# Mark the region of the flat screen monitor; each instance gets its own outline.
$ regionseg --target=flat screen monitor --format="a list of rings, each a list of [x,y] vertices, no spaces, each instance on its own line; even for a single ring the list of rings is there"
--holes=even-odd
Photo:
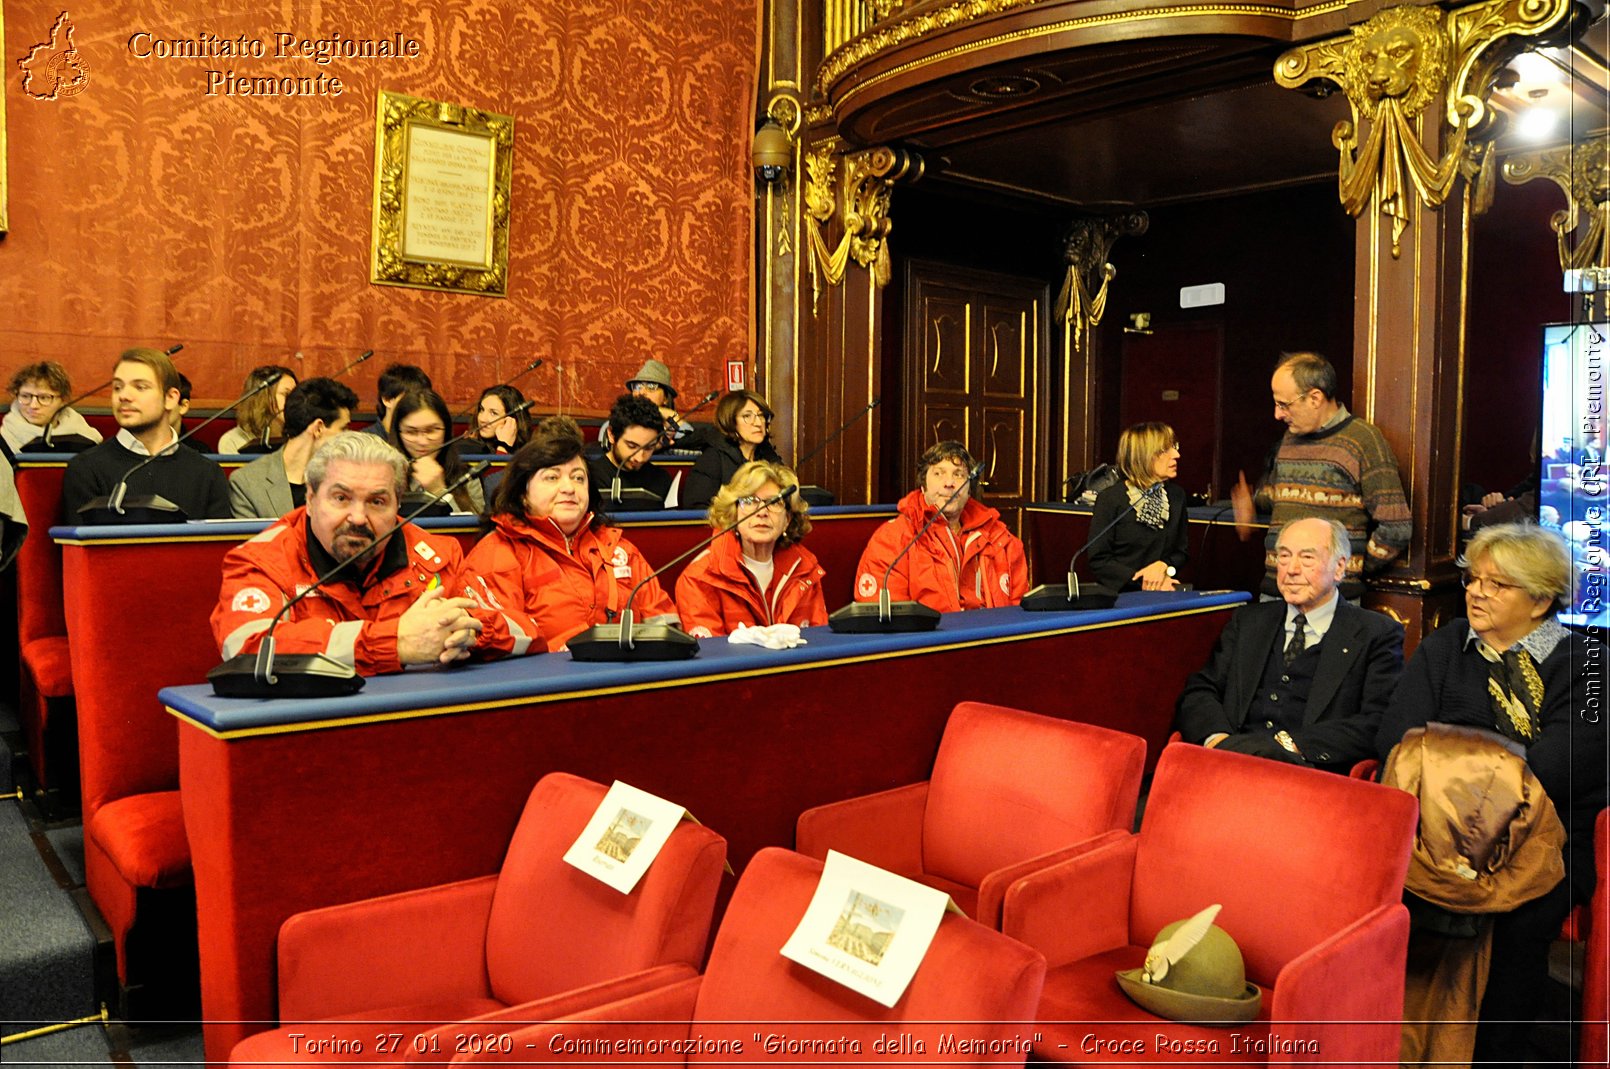
[[[1610,382],[1610,323],[1551,324],[1544,327],[1542,402],[1537,522],[1565,536],[1576,566],[1577,579],[1570,606],[1561,615],[1562,622],[1575,626],[1605,627],[1610,615],[1605,608],[1610,601],[1610,496],[1608,492],[1606,387]]]

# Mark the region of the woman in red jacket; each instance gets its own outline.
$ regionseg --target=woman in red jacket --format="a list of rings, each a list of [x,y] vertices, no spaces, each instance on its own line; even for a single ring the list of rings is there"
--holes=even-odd
[[[712,529],[723,530],[742,518],[734,532],[719,537],[687,566],[677,584],[677,609],[688,633],[704,638],[728,634],[741,625],[762,626],[779,623],[809,626],[828,622],[820,584],[824,573],[813,554],[798,543],[810,529],[807,505],[796,492],[786,501],[776,500],[787,487],[798,487],[797,477],[787,467],[767,461],[755,461],[744,464],[714,497],[708,514]]]
[[[604,525],[595,488],[590,486],[581,433],[573,424],[555,427],[549,422],[514,455],[499,486],[490,517],[495,529],[473,548],[466,560],[475,560],[478,578],[468,592],[484,607],[525,614],[550,651],[562,650],[570,638],[591,625],[610,622],[625,606],[633,588],[654,570],[618,528]],[[631,604],[638,620],[675,623],[675,607],[656,579],[647,579]]]

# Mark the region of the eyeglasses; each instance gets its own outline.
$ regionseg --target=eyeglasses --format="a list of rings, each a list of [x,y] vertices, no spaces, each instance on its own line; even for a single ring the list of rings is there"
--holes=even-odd
[[[1464,570],[1461,574],[1461,585],[1467,589],[1474,591],[1478,596],[1487,597],[1493,597],[1514,590],[1523,589],[1520,584],[1503,582],[1488,576],[1477,576]]]
[[[445,429],[441,424],[419,428],[403,428],[400,433],[403,438],[415,440],[428,439],[445,435]]]
[[[1306,396],[1306,394],[1293,399],[1289,401],[1274,401],[1274,407],[1281,412],[1289,414],[1293,407],[1300,403]]]
[[[753,412],[739,413],[737,418],[739,422],[758,424],[770,424],[772,417],[763,413]]]
[[[783,506],[782,500],[777,497],[748,496],[738,499],[736,503],[740,510],[746,512],[765,510],[770,511],[780,510]]]
[[[16,399],[23,404],[27,405],[52,403],[58,399],[59,395],[54,393],[43,393],[21,392],[16,395]]]

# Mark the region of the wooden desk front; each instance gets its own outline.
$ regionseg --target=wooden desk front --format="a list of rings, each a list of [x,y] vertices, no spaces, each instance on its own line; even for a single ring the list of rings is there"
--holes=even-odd
[[[165,690],[161,697],[179,718],[181,785],[196,882],[207,1055],[222,1061],[236,1041],[276,1020],[274,948],[280,923],[298,911],[497,871],[524,799],[540,775],[562,769],[607,783],[618,778],[681,803],[726,838],[737,870],[763,845],[792,845],[796,816],[809,807],[927,778],[949,710],[961,699],[984,700],[1124,729],[1145,737],[1153,758],[1170,730],[1174,700],[1187,675],[1204,661],[1230,610],[1247,596],[1133,595],[1118,609],[1097,613],[1027,614],[1011,608],[950,615],[929,635],[848,636],[812,629],[804,648],[774,653],[707,640],[691,663],[587,666],[562,655],[373,679],[359,696],[320,702],[250,702],[215,698],[202,686]]]

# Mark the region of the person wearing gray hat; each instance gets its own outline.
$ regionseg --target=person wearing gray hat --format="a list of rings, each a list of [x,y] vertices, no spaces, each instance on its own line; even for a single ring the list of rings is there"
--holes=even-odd
[[[644,397],[656,405],[665,421],[665,441],[667,446],[692,433],[694,429],[693,425],[685,420],[673,405],[678,392],[672,385],[669,369],[664,362],[648,358],[634,376],[625,381],[625,387],[632,395]]]

